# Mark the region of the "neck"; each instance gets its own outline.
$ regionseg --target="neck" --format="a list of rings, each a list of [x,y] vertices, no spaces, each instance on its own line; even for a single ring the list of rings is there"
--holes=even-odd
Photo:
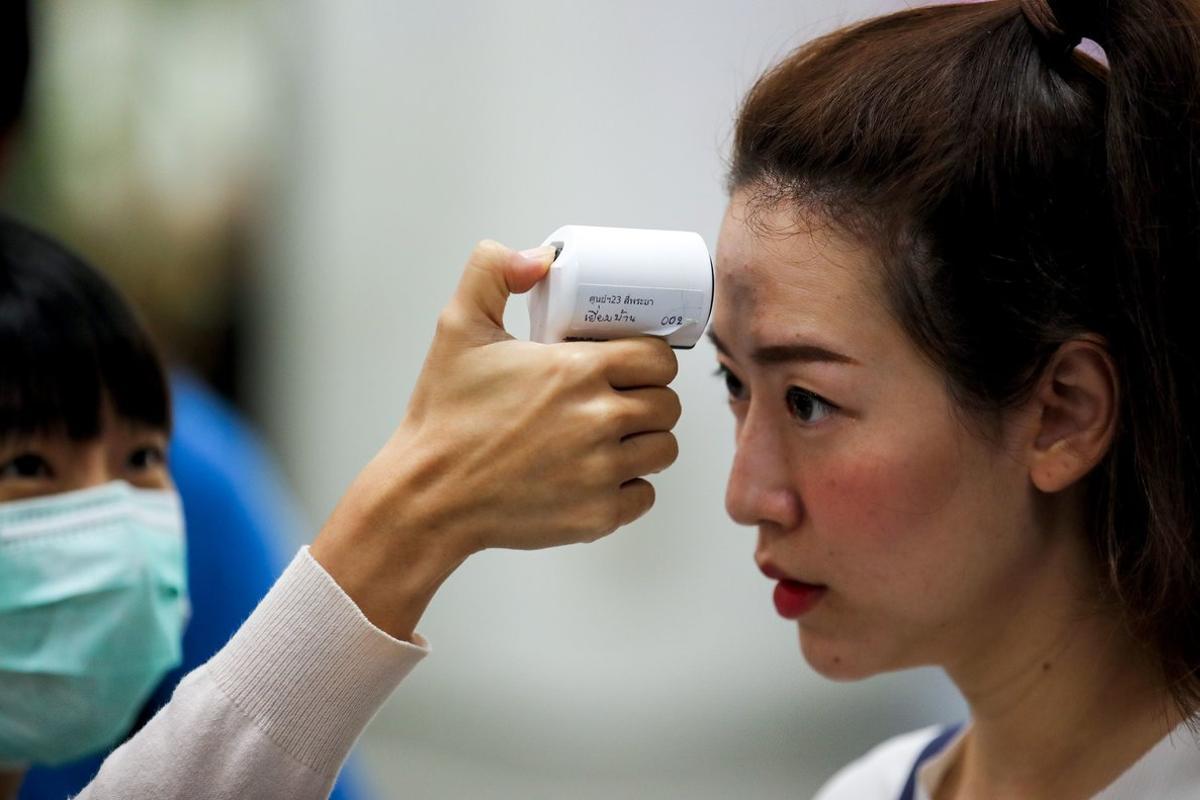
[[[8,771],[0,768],[0,800],[14,800],[18,797],[18,792],[24,776],[24,770]]]
[[[1094,578],[1098,570],[1083,553],[1081,530],[1066,534],[1053,532],[1046,541],[1068,543],[1048,548],[1038,570],[1027,578],[997,615],[974,628],[987,634],[963,650],[974,655],[945,666],[971,708],[972,725],[960,754],[939,787],[938,798],[1016,796],[1029,799],[1093,796],[1113,781],[1183,720],[1170,698],[1151,653],[1132,637],[1115,611],[1101,603]]]

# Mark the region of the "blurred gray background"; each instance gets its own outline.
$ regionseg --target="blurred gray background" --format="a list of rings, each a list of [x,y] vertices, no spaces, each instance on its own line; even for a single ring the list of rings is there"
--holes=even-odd
[[[724,205],[724,164],[738,101],[757,75],[799,43],[851,21],[910,5],[892,0],[804,0],[412,3],[357,0],[93,0],[38,4],[43,63],[34,77],[37,143],[25,157],[43,167],[33,212],[112,271],[174,344],[175,356],[192,365],[260,424],[301,502],[312,532],[401,418],[440,308],[454,290],[465,256],[481,237],[527,248],[567,223],[697,230],[713,248]],[[755,532],[726,518],[722,493],[733,450],[733,425],[710,345],[679,352],[680,460],[655,480],[659,502],[647,516],[602,542],[541,553],[491,552],[472,559],[445,584],[419,628],[434,650],[373,721],[358,749],[381,798],[644,798],[808,798],[835,770],[890,734],[962,716],[961,702],[939,673],[919,671],[836,685],[813,674],[799,655],[795,625],[779,618],[752,559]],[[516,336],[528,334],[524,298],[514,298],[505,321]]]

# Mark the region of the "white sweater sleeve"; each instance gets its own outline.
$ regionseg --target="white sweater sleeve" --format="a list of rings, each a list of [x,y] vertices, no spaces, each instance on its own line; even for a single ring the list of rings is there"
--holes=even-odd
[[[264,599],[223,649],[183,679],[170,700],[140,732],[107,757],[95,779],[78,796],[78,800],[152,799],[225,800],[240,798],[303,800],[328,797],[337,773],[359,734],[399,682],[430,651],[422,638],[415,644],[397,640],[375,627],[304,548],[300,551]]]

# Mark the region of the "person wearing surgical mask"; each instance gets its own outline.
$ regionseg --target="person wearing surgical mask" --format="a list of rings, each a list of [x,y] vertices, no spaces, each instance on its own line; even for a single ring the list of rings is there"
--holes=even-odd
[[[167,466],[170,410],[163,370],[151,343],[136,319],[96,273],[44,239],[8,220],[0,221],[0,561],[0,770],[11,772],[30,763],[57,764],[94,751],[120,738],[163,675],[181,661],[180,637],[188,613],[182,512]]]
[[[529,549],[593,540],[646,513],[655,495],[645,476],[666,468],[679,453],[671,430],[680,415],[679,400],[667,386],[678,369],[672,349],[656,337],[548,346],[514,340],[501,325],[508,293],[525,291],[542,277],[553,255],[552,247],[516,252],[493,242],[481,242],[471,254],[456,293],[441,313],[429,354],[401,425],[350,487],[311,545],[301,549],[267,596],[226,646],[182,680],[169,703],[108,757],[78,798],[325,798],[359,733],[400,680],[429,652],[414,627],[441,582],[471,554],[490,547]],[[180,661],[180,637],[188,615],[183,521],[169,470],[170,405],[160,360],[142,324],[107,280],[60,244],[11,219],[0,217],[0,711],[0,799],[13,798],[29,765],[57,764],[118,743],[163,675]],[[494,419],[538,419],[536,426],[496,427]]]

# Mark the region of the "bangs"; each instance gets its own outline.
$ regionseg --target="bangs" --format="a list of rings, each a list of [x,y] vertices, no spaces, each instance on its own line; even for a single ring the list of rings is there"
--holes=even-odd
[[[170,428],[169,396],[161,362],[147,331],[111,284],[94,269],[53,240],[32,231],[9,218],[0,217],[0,439],[61,432],[78,441],[100,435],[102,402],[111,402],[116,417],[166,430]]]

